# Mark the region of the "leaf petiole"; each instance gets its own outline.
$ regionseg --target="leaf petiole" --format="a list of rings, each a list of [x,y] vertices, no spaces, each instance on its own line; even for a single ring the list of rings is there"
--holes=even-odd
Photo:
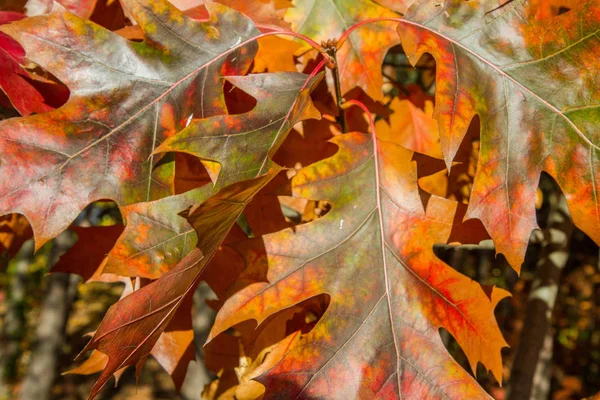
[[[348,100],[341,105],[341,109],[347,109],[352,106],[356,106],[362,109],[366,114],[367,118],[369,122],[369,128],[374,142],[376,142],[376,134],[375,125],[373,117],[371,113],[365,105],[361,102],[357,100]]]
[[[355,30],[365,25],[380,22],[401,22],[404,20],[401,18],[394,18],[388,17],[386,18],[376,18],[370,19],[363,21],[357,23],[348,28],[337,41],[337,49],[339,50],[343,45],[346,41],[351,33]]]

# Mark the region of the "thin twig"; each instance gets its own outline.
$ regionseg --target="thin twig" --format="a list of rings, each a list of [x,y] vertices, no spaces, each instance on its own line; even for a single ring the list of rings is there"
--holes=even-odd
[[[402,84],[384,72],[382,72],[382,74],[385,78],[389,80],[389,82],[402,92],[402,94],[408,97],[410,93],[406,90]]]
[[[337,43],[333,41],[329,41],[322,44],[326,50],[328,54],[334,61],[335,65],[331,69],[333,78],[336,97],[336,101],[338,110],[338,122],[340,125],[342,133],[348,133],[348,128],[345,113],[342,107],[344,100],[342,94],[338,65],[336,55],[337,49],[336,45]]]

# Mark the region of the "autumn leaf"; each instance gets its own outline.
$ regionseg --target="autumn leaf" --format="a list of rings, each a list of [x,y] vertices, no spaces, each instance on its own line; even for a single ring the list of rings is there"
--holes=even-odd
[[[303,336],[314,326],[314,314],[322,314],[326,306],[322,295],[282,311],[272,316],[258,327],[250,321],[236,325],[235,330],[221,334],[204,347],[205,365],[220,378],[207,385],[203,393],[203,399],[219,399],[223,400],[229,398],[252,400],[259,399],[265,390],[264,386],[254,380],[275,365],[294,345],[299,343],[303,340]]]
[[[268,388],[264,397],[415,398],[489,398],[470,375],[453,360],[444,347],[437,331],[445,327],[461,346],[474,370],[479,361],[491,370],[497,380],[501,381],[502,365],[500,351],[506,344],[495,321],[493,311],[496,305],[508,293],[497,288],[487,292],[478,284],[437,259],[432,248],[435,243],[446,243],[450,236],[458,203],[431,195],[424,208],[417,186],[415,165],[411,161],[413,153],[393,142],[393,138],[378,139],[376,148],[370,136],[354,132],[331,139],[340,149],[335,156],[302,169],[292,180],[293,195],[304,198],[329,200],[333,207],[325,216],[313,222],[231,246],[245,259],[246,267],[217,317],[210,338],[245,320],[253,319],[260,323],[276,312],[323,293],[330,296],[329,307],[315,327],[300,344],[287,353],[281,362],[258,380]]]
[[[75,374],[80,375],[91,375],[99,372],[103,370],[108,362],[108,357],[102,353],[94,349],[90,354],[88,358],[82,363],[76,367],[64,372],[63,371],[63,375]],[[114,375],[117,384],[124,371],[124,369],[117,371]]]
[[[381,88],[383,81],[381,70],[383,59],[388,49],[397,44],[397,38],[390,23],[375,23],[366,28],[357,30],[351,34],[346,44],[336,54],[340,76],[345,77],[341,82],[341,89],[345,93],[357,86],[361,87],[369,96],[378,101],[383,97]],[[307,0],[295,0],[292,7],[286,12],[285,19],[291,23],[294,31],[307,36],[316,41],[324,41],[338,38],[349,28],[355,24],[372,18],[399,17],[398,14],[376,4],[369,0],[325,0],[321,1]]]
[[[258,50],[254,61],[253,72],[276,71],[296,71],[296,64],[294,59],[294,55],[302,46],[299,42],[286,39],[282,37],[272,36],[269,36],[258,39]]]
[[[152,279],[158,278],[182,260],[196,246],[196,234],[186,220],[177,214],[208,197],[212,188],[207,186],[185,193],[150,202],[143,202],[120,208],[124,218],[128,222],[123,232],[113,242],[114,246],[107,252],[103,267],[103,272],[132,277],[140,277]]]
[[[31,83],[27,79],[29,74],[21,67],[25,62],[25,52],[20,44],[4,33],[0,31],[0,88],[8,98],[13,107],[23,116],[27,116],[33,113],[40,113],[52,110],[52,107],[46,104],[43,97]],[[0,11],[0,26],[16,21],[22,20],[26,16],[21,14],[13,12]]]
[[[219,379],[213,381],[204,389],[202,398],[206,400],[231,398],[239,400],[251,400],[260,399],[265,391],[264,386],[253,380],[272,367],[282,358],[289,349],[301,339],[301,331],[295,331],[289,335],[277,340],[273,345],[273,341],[256,354],[246,354],[240,338],[224,334],[216,340],[214,345],[205,349],[206,364],[216,373]],[[285,325],[285,321],[276,320],[275,322]],[[262,339],[254,334],[252,338]],[[281,326],[275,329],[280,330]]]
[[[62,375],[76,374],[79,375],[91,375],[101,372],[106,366],[108,362],[108,356],[94,349],[83,362],[74,368],[62,372]],[[101,282],[113,284],[118,283],[123,283],[123,288],[120,298],[121,299],[132,293],[134,289],[132,280],[128,278],[120,277],[110,274],[102,274],[98,270],[89,277],[84,276],[85,283],[94,282]],[[97,239],[98,236],[94,227],[90,231],[80,230],[78,243],[87,239]],[[63,259],[62,257],[58,264],[54,266],[52,272],[73,272],[68,270],[70,264],[66,264],[56,269]],[[127,367],[124,367],[113,373],[115,380],[115,386],[117,385],[122,375]],[[93,336],[94,332],[89,332],[84,336]],[[82,357],[80,354],[77,358]]]
[[[435,257],[434,246],[477,243],[490,237],[518,272],[532,230],[536,228],[535,199],[541,172],[548,172],[564,190],[575,223],[600,244],[597,124],[600,119],[599,36],[600,4],[595,0],[214,0],[182,0],[62,1],[31,0],[52,12],[32,18],[0,11],[0,102],[28,116],[0,120],[0,251],[11,253],[34,231],[37,248],[68,228],[86,206],[100,200],[115,201],[124,224],[107,227],[72,227],[80,240],[51,270],[80,274],[86,281],[125,282],[130,292],[111,307],[83,351],[91,357],[72,372],[100,374],[89,395],[95,398],[112,376],[135,364],[138,377],[147,357],[154,356],[180,387],[194,353],[189,301],[201,279],[207,282],[219,298],[208,303],[220,312],[210,335],[206,363],[219,377],[205,391],[210,398],[410,398],[490,398],[473,377],[480,362],[501,383],[503,377],[501,350],[506,344],[494,317],[495,306],[508,294],[502,289],[480,285]],[[463,369],[446,348],[439,331],[447,331],[462,349],[473,374]],[[320,69],[327,65],[340,80],[343,98],[333,95]],[[404,51],[418,71],[405,65]],[[60,89],[62,98],[45,85]],[[377,114],[377,123],[363,113]],[[295,72],[299,64],[309,75]]]
[[[178,214],[193,205],[201,203],[227,185],[265,174],[271,165],[270,158],[279,147],[295,123],[307,118],[318,118],[319,114],[313,107],[309,95],[321,79],[322,73],[315,78],[299,73],[272,73],[227,78],[237,87],[254,96],[257,101],[256,107],[244,114],[216,116],[193,121],[183,130],[163,143],[156,152],[179,151],[201,158],[212,176],[215,183],[178,195],[150,202],[139,203],[120,208],[127,223],[125,230],[107,257],[104,271],[124,276],[137,276],[156,279],[179,262],[197,244],[196,235],[192,226]]]
[[[109,356],[109,362],[93,388],[90,399],[96,395],[114,372],[127,365],[136,365],[138,372],[158,339],[171,320],[186,297],[196,286],[204,269],[245,207],[259,191],[277,175],[282,168],[269,160],[295,123],[307,118],[314,118],[319,116],[310,99],[310,91],[321,80],[323,73],[314,76],[297,73],[278,73],[229,78],[237,86],[252,93],[259,101],[254,109],[245,114],[217,116],[196,121],[164,144],[156,151],[183,151],[212,163],[212,174],[217,192],[199,205],[194,206],[183,214],[197,235],[197,247],[161,277],[112,306],[85,350],[96,349]],[[160,218],[149,222],[153,230],[164,229]],[[218,164],[225,156],[237,159],[235,163]],[[164,258],[149,257],[150,262],[160,263],[169,262]],[[166,237],[180,235],[170,232],[155,239],[159,241]],[[166,249],[155,246],[150,256]],[[135,241],[134,230],[129,232],[129,240]],[[168,215],[176,216],[179,210],[175,208]],[[288,91],[277,91],[284,83]]]
[[[125,4],[145,34],[145,39],[142,43],[131,42],[88,21],[70,14],[57,5],[50,15],[30,18],[0,27],[2,31],[17,39],[25,48],[28,58],[50,71],[70,88],[71,96],[66,104],[57,110],[23,119],[15,118],[0,122],[0,147],[3,157],[0,167],[0,214],[17,212],[25,215],[33,226],[37,248],[66,228],[88,203],[101,199],[112,199],[121,206],[173,195],[173,163],[153,152],[160,143],[184,127],[191,117],[203,117],[223,113],[225,109],[221,77],[246,72],[255,51],[255,44],[241,45],[259,33],[249,19],[221,5],[208,4],[211,18],[204,22],[192,21],[165,1],[125,0]]]
[[[187,296],[194,290],[206,265],[245,206],[264,185],[278,173],[278,168],[256,179],[237,183],[225,188],[216,195],[210,198],[188,216],[190,222],[200,235],[198,245],[180,262],[160,278],[143,287],[113,305],[106,314],[100,326],[82,352],[95,349],[107,355],[110,360],[91,390],[90,400],[97,395],[113,373],[128,365],[135,365],[138,376],[147,357]]]
[[[172,378],[177,390],[181,388],[189,362],[195,359],[195,352],[193,342],[193,333],[190,316],[192,303],[191,296],[187,297],[171,322],[160,336],[150,353]],[[68,374],[90,375],[98,373],[105,369],[109,361],[109,357],[94,349],[85,361],[73,369],[63,372],[63,375]],[[124,282],[125,286],[121,298],[125,298],[134,291],[131,281],[114,275],[105,275],[102,282]],[[113,373],[117,384],[126,366]]]
[[[263,74],[232,78],[238,85],[256,96],[258,104],[252,111],[240,115],[218,116],[192,121],[188,127],[180,133],[182,142],[195,143],[204,153],[196,152],[190,147],[190,152],[196,155],[211,156],[213,160],[225,166],[219,173],[215,184],[201,187],[182,194],[150,202],[144,202],[122,207],[121,212],[127,224],[124,231],[122,226],[105,227],[73,228],[80,238],[75,246],[63,256],[58,264],[53,267],[53,272],[69,272],[81,274],[86,281],[96,273],[101,263],[101,272],[125,276],[155,279],[167,272],[195,247],[197,242],[195,230],[179,213],[205,200],[227,184],[252,177],[255,172],[278,147],[286,136],[290,126],[305,118],[317,117],[309,101],[309,94],[320,80],[320,76],[307,81],[308,76],[298,73],[281,73],[271,75]],[[236,129],[230,130],[221,138],[231,151],[235,146],[247,146],[246,142],[252,140],[256,146],[249,164],[239,163],[228,163],[207,145],[210,140],[215,141],[213,147],[217,149],[226,148],[217,141],[223,130],[219,127],[226,127],[236,125]],[[271,118],[279,121],[258,130],[254,127]]]
[[[0,217],[0,255],[5,252],[12,258],[18,251],[23,243],[30,238],[32,234],[31,229],[26,219],[22,215],[14,214],[13,214]]]
[[[231,83],[257,99],[257,106],[247,113],[236,115],[224,115],[198,121],[162,143],[154,152],[183,152],[199,158],[203,161],[212,179],[221,187],[265,173],[271,164],[270,159],[279,147],[295,123],[305,119],[320,118],[320,114],[311,102],[309,94],[323,77],[321,72],[316,79],[301,73],[280,72],[227,78]]]
[[[600,242],[600,204],[596,195],[600,190],[598,161],[599,153],[596,123],[600,118],[600,82],[596,73],[599,66],[597,57],[589,56],[600,51],[600,43],[596,34],[600,26],[600,4],[596,1],[582,1],[578,8],[558,17],[538,20],[534,18],[536,7],[529,8],[527,2],[516,0],[490,13],[498,5],[494,0],[470,1],[450,0],[441,5],[436,1],[422,0],[413,5],[398,28],[403,46],[413,65],[425,51],[434,55],[437,65],[436,102],[435,114],[440,127],[441,148],[449,168],[473,117],[478,114],[481,122],[481,145],[478,164],[466,218],[479,218],[489,232],[499,253],[503,253],[511,265],[519,272],[531,232],[538,227],[535,215],[535,196],[541,172],[546,171],[557,181],[566,196],[573,222],[599,244]]]
[[[395,97],[391,102],[389,106],[392,112],[389,118],[389,121],[381,120],[376,123],[376,129],[379,135],[385,137],[398,136],[397,142],[408,149],[435,157],[442,157],[439,140],[438,126],[436,120],[432,118],[431,113],[433,109],[431,102],[426,103],[429,113],[420,109],[414,105],[408,100],[401,100]]]

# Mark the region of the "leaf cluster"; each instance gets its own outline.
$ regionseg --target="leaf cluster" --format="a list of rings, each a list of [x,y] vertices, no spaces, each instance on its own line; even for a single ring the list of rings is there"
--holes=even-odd
[[[515,0],[499,8],[494,0],[459,1],[309,0],[196,1],[122,0],[116,3],[59,1],[28,17],[12,11],[0,11],[0,104],[20,115],[0,121],[0,182],[0,249],[13,254],[25,238],[33,234],[36,250],[69,228],[77,234],[78,242],[52,270],[81,274],[86,281],[121,282],[126,288],[120,300],[111,307],[82,353],[88,358],[70,373],[101,373],[89,396],[94,398],[111,378],[134,364],[138,373],[151,354],[180,386],[194,354],[190,299],[200,281],[206,281],[218,297],[208,305],[219,310],[206,346],[207,366],[220,377],[205,390],[206,398],[489,398],[474,378],[449,355],[439,334],[440,327],[449,332],[464,351],[473,372],[480,362],[502,383],[501,349],[507,345],[494,318],[494,307],[509,294],[503,288],[482,286],[435,257],[434,244],[477,244],[489,238],[518,273],[532,231],[536,229],[535,196],[542,171],[554,178],[566,196],[575,225],[600,243],[599,160],[600,83],[598,76],[600,5],[594,0],[584,1],[557,17],[547,2]],[[106,199],[116,203],[123,225],[79,227],[82,210]],[[97,10],[119,7],[112,20]]]

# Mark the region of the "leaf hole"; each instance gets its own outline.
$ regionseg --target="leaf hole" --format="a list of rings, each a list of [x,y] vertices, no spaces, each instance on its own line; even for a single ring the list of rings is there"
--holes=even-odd
[[[480,146],[480,121],[478,116],[475,116],[472,121],[456,153],[451,170],[449,174],[443,161],[415,153],[413,159],[417,164],[417,170],[419,186],[425,193],[454,200],[464,204],[468,204],[471,194],[474,180],[478,166]]]
[[[253,97],[242,90],[236,87],[230,82],[228,80],[224,80],[224,87],[225,101],[227,108],[227,110],[230,115],[242,114],[251,111],[257,105],[257,100]]]
[[[175,194],[180,194],[208,184],[212,183],[210,176],[205,166],[204,166],[199,158],[189,154],[177,152],[178,153],[174,153],[175,167],[175,179],[174,177]]]

